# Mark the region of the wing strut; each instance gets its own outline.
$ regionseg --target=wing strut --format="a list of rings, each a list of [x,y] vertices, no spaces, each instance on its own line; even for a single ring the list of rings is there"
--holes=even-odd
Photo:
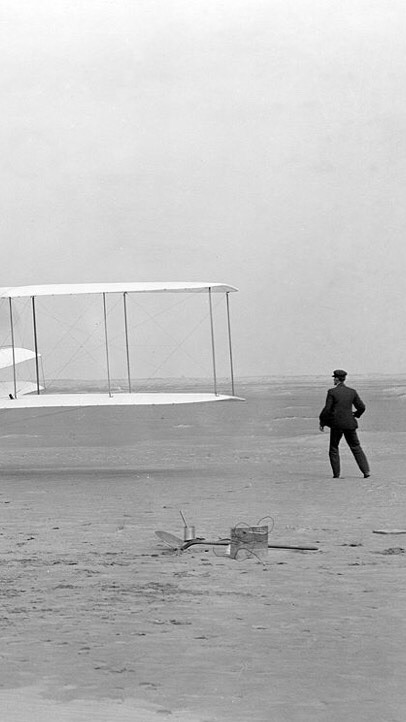
[[[106,301],[106,293],[103,293],[103,299],[104,321],[105,340],[106,348],[106,357],[107,373],[108,387],[109,397],[112,397],[111,388],[110,370],[109,355],[108,341],[107,324]]]
[[[210,286],[208,290],[209,298],[210,319],[211,337],[212,354],[213,370],[214,394],[217,395],[217,388],[216,365],[215,349],[214,328],[213,320],[212,297],[212,291]]]
[[[124,319],[125,332],[126,354],[127,364],[128,386],[129,393],[132,393],[131,380],[130,359],[129,348],[128,327],[127,304],[127,292],[124,292],[123,295]]]
[[[36,370],[36,375],[37,395],[40,395],[39,368],[39,360],[38,347],[37,332],[36,319],[35,302],[35,298],[36,297],[32,296],[32,309],[33,323],[34,345],[35,354]]]
[[[229,299],[229,292],[226,292],[226,301],[227,315],[228,335],[229,349],[230,369],[231,385],[232,395],[235,396],[234,382],[233,359],[232,351],[231,332],[230,316]]]
[[[9,300],[10,322],[11,337],[12,347],[13,372],[14,392],[14,398],[17,399],[17,389],[16,368],[15,349],[14,330],[13,319],[12,304],[12,300],[10,296]]]

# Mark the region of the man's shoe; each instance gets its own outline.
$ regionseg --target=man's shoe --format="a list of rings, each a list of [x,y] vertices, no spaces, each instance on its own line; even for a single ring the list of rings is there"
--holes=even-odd
[[[368,478],[370,477],[370,473],[364,473],[364,478]]]
[[[340,478],[340,476],[338,473],[337,475],[333,475],[333,478]]]

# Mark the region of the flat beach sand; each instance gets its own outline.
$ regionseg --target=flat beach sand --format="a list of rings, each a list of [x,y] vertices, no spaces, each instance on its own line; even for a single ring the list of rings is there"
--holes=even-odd
[[[232,722],[403,722],[406,718],[406,599],[405,566],[406,534],[375,534],[374,530],[406,530],[406,377],[349,379],[368,406],[360,425],[360,438],[371,464],[372,476],[364,480],[343,441],[342,448],[342,479],[332,480],[328,459],[328,433],[319,433],[317,418],[326,396],[326,379],[257,379],[238,383],[237,391],[247,401],[172,407],[1,412],[1,517],[1,638],[0,719],[4,722],[122,722]],[[163,544],[153,532],[162,530],[182,536],[181,508],[199,536],[212,540],[228,535],[235,524],[255,525],[262,517],[271,516],[269,543],[314,544],[320,551],[270,550],[263,563],[256,557],[234,560],[223,555],[224,549],[201,545],[178,554]]]

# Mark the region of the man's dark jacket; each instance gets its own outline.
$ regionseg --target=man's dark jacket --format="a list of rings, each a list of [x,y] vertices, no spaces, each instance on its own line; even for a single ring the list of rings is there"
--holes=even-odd
[[[360,398],[356,390],[348,387],[343,383],[339,383],[338,385],[328,390],[325,406],[320,414],[319,420],[321,426],[327,426],[344,430],[355,430],[358,426],[357,420],[364,412],[366,407]],[[353,413],[353,405],[357,411]]]

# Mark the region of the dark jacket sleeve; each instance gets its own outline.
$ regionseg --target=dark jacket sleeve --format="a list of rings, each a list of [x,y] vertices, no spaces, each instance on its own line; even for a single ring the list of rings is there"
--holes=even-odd
[[[356,410],[353,415],[357,418],[360,418],[363,413],[364,413],[366,408],[365,405],[359,396],[357,392],[356,391],[353,403],[354,407],[355,406]]]
[[[330,391],[328,391],[324,408],[322,410],[319,417],[320,425],[323,426],[330,426],[331,420],[331,413],[333,408],[334,402],[333,398],[330,393]]]

